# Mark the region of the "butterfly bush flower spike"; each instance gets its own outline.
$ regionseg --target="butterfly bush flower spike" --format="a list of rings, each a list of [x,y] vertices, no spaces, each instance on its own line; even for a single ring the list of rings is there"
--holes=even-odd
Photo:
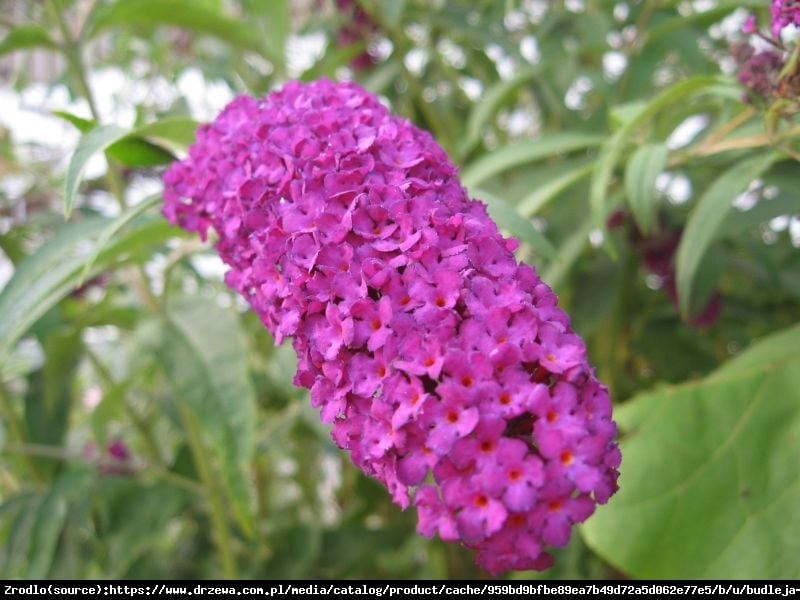
[[[165,173],[165,214],[169,220],[205,238],[209,227],[217,232],[219,254],[229,267],[225,282],[246,299],[278,342],[290,336],[299,361],[294,383],[307,389],[324,422],[332,424],[332,438],[364,472],[385,484],[397,505],[417,508],[419,533],[461,543],[476,551],[478,564],[495,574],[511,569],[545,569],[553,563],[547,547],[566,545],[573,525],[586,519],[616,491],[620,456],[608,393],[587,361],[585,346],[549,288],[532,267],[515,262],[516,240],[503,238],[481,202],[469,198],[451,161],[430,135],[388,111],[377,99],[354,84],[322,80],[307,84],[292,82],[263,100],[237,97],[212,124],[202,126],[187,159],[176,163]]]

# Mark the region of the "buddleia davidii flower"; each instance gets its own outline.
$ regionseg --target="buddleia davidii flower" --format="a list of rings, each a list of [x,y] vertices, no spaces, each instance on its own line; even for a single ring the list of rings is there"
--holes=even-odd
[[[782,29],[790,25],[800,26],[800,2],[797,0],[771,0],[770,10],[771,12],[771,30],[773,35],[776,39],[780,39]]]
[[[299,361],[294,383],[309,388],[312,403],[331,426],[333,439],[364,472],[383,482],[400,507],[416,506],[420,531],[475,548],[479,564],[494,573],[513,568],[545,568],[552,563],[545,547],[567,543],[572,525],[584,520],[615,491],[619,461],[609,398],[587,361],[585,348],[553,294],[531,267],[515,263],[516,240],[503,238],[481,203],[470,199],[458,181],[456,169],[429,134],[392,115],[373,97],[351,83],[335,84],[324,80],[310,84],[291,83],[265,100],[237,99],[212,124],[202,129],[186,160],[173,166],[165,176],[165,214],[173,221],[204,236],[209,226],[217,230],[219,255],[231,267],[225,281],[246,298],[278,342],[290,336]]]

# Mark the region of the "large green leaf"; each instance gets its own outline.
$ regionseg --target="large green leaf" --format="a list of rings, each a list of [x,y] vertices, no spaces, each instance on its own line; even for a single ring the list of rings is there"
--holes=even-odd
[[[565,153],[572,152],[600,145],[606,139],[599,135],[575,132],[565,132],[547,135],[534,140],[528,140],[500,148],[472,162],[463,169],[461,176],[462,183],[468,187],[475,186],[492,177],[507,170],[520,165]]]
[[[670,150],[664,144],[648,144],[639,148],[632,156],[627,166],[625,174],[625,186],[629,205],[634,217],[643,233],[647,234],[655,224],[657,195],[656,184],[656,179],[666,166]]]
[[[170,305],[161,326],[162,334],[158,352],[178,402],[184,403],[194,412],[211,447],[211,454],[218,462],[234,513],[242,527],[249,532],[252,528],[247,469],[254,450],[255,392],[248,372],[247,342],[237,317],[231,310],[223,309],[212,300],[200,297],[182,298]]]
[[[22,25],[14,28],[9,31],[0,43],[0,56],[14,51],[35,48],[41,48],[56,49],[57,45],[52,39],[46,29],[38,25]]]
[[[92,252],[93,245],[108,227],[116,227],[114,220],[103,218],[90,218],[79,221],[72,221],[63,225],[56,235],[20,264],[0,294],[0,365],[4,361],[17,342],[37,320],[78,285],[85,262]],[[123,261],[133,257],[143,248],[165,241],[168,237],[178,235],[163,219],[140,219],[130,226],[103,249],[97,257],[88,276],[107,268],[118,260]]]
[[[107,29],[114,27],[138,27],[149,28],[167,25],[183,27],[193,32],[211,35],[234,46],[241,47],[257,51],[264,51],[265,45],[257,30],[244,21],[238,20],[208,6],[193,0],[118,0],[108,4],[102,9],[98,9],[89,29],[89,35],[94,36]]]
[[[680,309],[683,316],[688,314],[695,277],[699,266],[708,247],[715,238],[719,228],[733,208],[732,201],[775,162],[779,155],[770,152],[741,160],[718,177],[704,193],[689,218],[676,255],[676,275]]]
[[[626,435],[622,442],[623,459],[619,493],[582,527],[588,543],[622,571],[639,578],[694,578],[795,579],[800,577],[800,520],[796,519],[800,498],[800,431],[800,324],[768,337],[703,380],[664,388],[638,396],[619,409],[615,416]]]

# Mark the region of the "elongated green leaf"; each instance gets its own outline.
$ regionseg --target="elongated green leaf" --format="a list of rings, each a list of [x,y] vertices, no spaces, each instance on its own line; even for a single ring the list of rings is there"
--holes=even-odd
[[[794,516],[800,503],[800,445],[800,354],[800,326],[795,326],[765,339],[702,381],[666,388],[638,396],[617,411],[616,418],[627,434],[622,443],[623,459],[619,493],[582,527],[588,543],[622,571],[638,578],[683,579],[795,579],[800,577],[800,522]]]
[[[87,258],[92,252],[93,244],[114,221],[104,218],[93,218],[66,223],[57,234],[19,265],[11,279],[0,293],[0,364],[4,363],[6,357],[18,341],[39,318],[77,286]],[[99,255],[90,271],[90,275],[96,273],[117,261],[124,261],[133,256],[144,247],[165,241],[168,237],[178,235],[163,219],[143,220],[134,227],[129,227],[124,234],[116,237]]]
[[[606,201],[606,193],[615,168],[624,149],[633,133],[662,110],[702,90],[726,81],[723,77],[699,75],[682,81],[664,90],[642,107],[635,105],[631,112],[626,112],[618,130],[603,146],[597,159],[590,190],[590,205],[596,226],[603,226],[607,212],[613,208]]]
[[[168,25],[184,27],[193,32],[211,35],[236,46],[258,51],[265,50],[259,33],[247,23],[232,18],[218,11],[191,0],[118,0],[96,11],[96,15],[89,27],[89,36],[93,37],[103,31],[113,27],[154,27]]]
[[[35,48],[41,48],[56,49],[57,45],[52,39],[46,29],[37,25],[22,25],[14,28],[9,31],[0,43],[0,56],[14,51]]]
[[[656,179],[666,166],[670,150],[664,144],[648,144],[638,149],[631,158],[627,166],[625,174],[625,186],[629,206],[642,232],[646,234],[652,229],[655,220],[657,196],[656,185]]]
[[[161,194],[155,194],[142,201],[137,205],[123,213],[111,222],[101,234],[94,245],[92,252],[87,259],[84,266],[79,279],[79,285],[83,284],[88,276],[95,262],[100,254],[106,247],[113,237],[128,224],[151,207],[158,205],[161,201]]]
[[[733,208],[732,201],[777,160],[778,154],[768,153],[745,159],[736,164],[716,179],[701,197],[689,218],[676,255],[676,268],[677,288],[681,313],[686,316],[689,311],[691,296],[696,272],[706,250],[717,234],[719,228]]]
[[[594,170],[594,164],[590,163],[579,167],[560,176],[553,179],[544,185],[535,189],[521,199],[517,205],[517,211],[521,214],[527,216],[532,216],[538,213],[552,200],[562,192],[582,179],[588,176]]]
[[[75,126],[81,133],[87,133],[93,129],[96,124],[94,120],[83,118],[66,111],[61,110],[57,110],[52,113],[53,115],[61,118]]]
[[[475,186],[492,177],[502,172],[529,162],[533,162],[541,159],[588,148],[600,145],[605,138],[599,135],[575,132],[566,132],[543,136],[535,140],[527,140],[501,148],[480,158],[466,166],[461,175],[462,183],[468,187]]]
[[[91,479],[91,474],[86,471],[67,472],[60,477],[47,493],[37,510],[31,534],[31,541],[29,551],[26,578],[33,579],[43,579],[47,578],[51,568],[59,539],[65,526],[70,505],[74,499],[85,495],[87,484]]]
[[[518,238],[522,242],[530,244],[533,249],[551,260],[557,256],[556,250],[546,237],[536,230],[530,221],[521,215],[510,205],[500,197],[481,189],[475,189],[476,197],[486,203],[489,214],[499,226]]]
[[[540,73],[541,69],[532,68],[521,72],[511,79],[498,81],[490,87],[472,109],[467,120],[466,133],[463,143],[459,150],[461,156],[466,156],[480,141],[483,128],[494,116],[499,108],[506,102],[518,91],[520,87],[532,80]]]
[[[197,128],[200,124],[190,117],[169,117],[156,121],[141,125],[128,133],[123,140],[114,145],[120,145],[132,139],[142,139],[165,148],[176,151],[185,152],[190,144],[194,142]]]
[[[75,198],[84,173],[90,159],[96,154],[105,150],[112,144],[126,135],[128,131],[115,125],[109,125],[95,128],[81,138],[69,164],[66,175],[64,205],[65,217],[70,218],[74,206]]]
[[[212,454],[218,462],[236,519],[247,532],[253,531],[247,480],[247,467],[254,450],[255,394],[247,368],[246,341],[238,320],[232,311],[220,308],[213,300],[196,297],[182,299],[170,306],[162,327],[163,334],[159,350],[159,354],[178,401],[188,406],[195,414],[212,449]]]
[[[148,166],[170,162],[174,157],[160,146],[184,151],[193,140],[198,123],[190,118],[176,117],[142,125],[133,130],[126,130],[115,125],[93,126],[81,139],[70,161],[66,174],[64,203],[65,215],[69,218],[73,209],[76,196],[88,162],[96,153],[104,151],[111,157],[128,166]],[[68,120],[82,130],[89,127],[92,122],[62,112],[58,115]]]
[[[290,0],[271,0],[267,2],[260,0],[244,0],[244,4],[251,19],[250,23],[262,33],[262,41],[268,54],[269,59],[275,63],[279,72],[283,69],[286,38],[291,31],[291,13]]]

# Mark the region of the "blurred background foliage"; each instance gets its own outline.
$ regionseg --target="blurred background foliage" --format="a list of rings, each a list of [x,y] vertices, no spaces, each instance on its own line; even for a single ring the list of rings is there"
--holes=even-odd
[[[455,160],[472,195],[486,201],[499,225],[523,242],[519,252],[554,287],[615,400],[623,447],[622,490],[557,552],[557,566],[544,574],[516,573],[513,578],[800,577],[800,328],[800,143],[797,62],[757,94],[736,82],[744,63],[731,48],[764,47],[763,39],[741,32],[749,11],[768,32],[768,2],[745,0],[55,0],[23,2],[4,0],[0,4],[0,548],[0,574],[5,578],[382,578],[484,578],[466,550],[415,535],[413,512],[402,513],[379,485],[363,476],[333,444],[302,390],[293,387],[294,357],[289,345],[278,348],[253,314],[224,286],[214,248],[169,227],[160,215],[160,172],[191,143],[197,122],[209,120],[237,93],[264,95],[289,79],[353,78],[416,124],[431,131]],[[795,29],[784,36],[783,60],[796,50]]]

